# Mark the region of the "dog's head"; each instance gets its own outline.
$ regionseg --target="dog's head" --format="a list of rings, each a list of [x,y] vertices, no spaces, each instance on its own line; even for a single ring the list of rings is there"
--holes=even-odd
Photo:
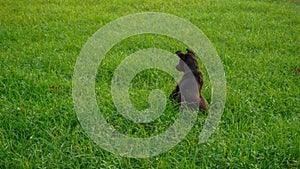
[[[198,69],[198,63],[196,59],[196,57],[194,53],[194,52],[189,49],[186,49],[187,53],[185,55],[182,51],[178,51],[175,53],[179,56],[180,60],[179,63],[176,67],[177,70],[180,71],[185,72],[190,70],[191,71]],[[187,66],[189,67],[186,67]]]

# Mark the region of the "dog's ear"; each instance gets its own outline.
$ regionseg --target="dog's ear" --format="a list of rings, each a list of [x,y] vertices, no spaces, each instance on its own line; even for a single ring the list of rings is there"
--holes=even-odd
[[[186,58],[185,54],[181,51],[177,51],[176,53],[184,62],[186,59]]]
[[[187,48],[186,50],[187,52],[192,54],[195,55],[195,53],[191,50]]]

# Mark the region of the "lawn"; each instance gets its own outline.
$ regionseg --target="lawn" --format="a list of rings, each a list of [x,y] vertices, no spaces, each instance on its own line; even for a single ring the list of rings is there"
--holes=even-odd
[[[1,0],[0,5],[0,71],[0,168],[273,168],[300,168],[300,162],[300,86],[300,2],[293,0],[287,1],[221,0],[141,1],[129,0],[125,2],[115,0],[98,2],[93,0],[74,1],[42,0],[15,1]],[[76,60],[85,43],[97,30],[113,20],[126,15],[149,11],[169,13],[188,20],[202,30],[214,45],[223,63],[227,84],[227,96],[225,109],[218,127],[206,143],[198,144],[199,135],[206,116],[200,113],[193,128],[181,142],[167,152],[148,158],[129,158],[108,152],[95,143],[84,131],[77,117],[72,98],[72,78]],[[178,108],[168,101],[163,115],[153,122],[146,124],[137,124],[118,114],[114,105],[110,91],[110,86],[114,71],[126,56],[145,48],[158,48],[167,50],[173,53],[177,50],[183,50],[188,46],[172,38],[153,34],[145,34],[129,37],[113,47],[99,66],[95,89],[99,108],[110,124],[121,133],[134,137],[147,137],[159,134],[168,128],[178,117]],[[148,107],[148,96],[151,90],[158,88],[164,90],[167,96],[177,84],[166,72],[148,69],[134,77],[129,91],[132,104],[140,111]],[[211,89],[208,75],[200,59],[200,68],[204,74],[205,82],[203,94],[210,103]]]

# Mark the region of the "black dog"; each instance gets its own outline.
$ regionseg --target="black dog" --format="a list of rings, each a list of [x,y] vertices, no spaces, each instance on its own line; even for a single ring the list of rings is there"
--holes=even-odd
[[[203,97],[201,93],[202,87],[204,82],[202,73],[203,72],[199,71],[198,64],[194,52],[186,48],[187,52],[185,55],[183,52],[179,51],[176,52],[180,59],[179,64],[175,68],[179,71],[185,72],[181,80],[174,90],[173,91],[169,97],[173,99],[178,102],[176,103],[181,103],[182,101],[186,101],[187,99],[192,100],[198,104],[195,104],[200,106],[198,107],[206,111],[208,108],[208,104],[204,97]],[[198,91],[192,91],[188,89],[191,88],[191,83],[195,80],[196,80]],[[181,93],[180,89],[186,91]],[[191,107],[194,108],[196,107]]]

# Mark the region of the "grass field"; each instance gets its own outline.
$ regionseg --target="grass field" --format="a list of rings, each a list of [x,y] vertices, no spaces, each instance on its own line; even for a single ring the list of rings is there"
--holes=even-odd
[[[125,2],[115,0],[98,2],[93,0],[74,1],[44,0],[34,0],[22,1],[0,0],[0,7],[0,132],[0,168],[273,168],[300,168],[300,86],[300,3],[296,1],[211,0],[199,1],[194,0],[168,1],[159,0],[147,1],[139,1],[129,0]],[[77,118],[72,99],[72,76],[77,57],[85,43],[100,27],[122,16],[146,11],[161,12],[173,14],[188,20],[202,30],[215,46],[224,66],[227,83],[227,95],[226,106],[218,129],[206,143],[198,144],[199,132],[206,117],[200,114],[195,125],[182,142],[167,152],[151,158],[139,159],[122,157],[103,150],[86,135]],[[162,36],[152,35],[139,35],[127,39],[117,44],[109,53],[99,67],[96,90],[99,107],[107,119],[119,132],[137,137],[147,137],[160,133],[173,123],[177,113],[173,105],[168,103],[166,112],[157,120],[150,124],[136,124],[124,118],[116,113],[110,94],[110,82],[114,70],[125,57],[139,49],[154,47],[168,50],[172,52],[187,47],[176,40]],[[133,79],[130,91],[131,100],[138,110],[147,108],[147,97],[152,89],[160,88],[167,93],[171,92],[176,83],[167,74],[160,71],[147,70],[139,74]],[[204,88],[204,96],[210,101],[210,88],[208,75],[200,61],[206,82]]]

